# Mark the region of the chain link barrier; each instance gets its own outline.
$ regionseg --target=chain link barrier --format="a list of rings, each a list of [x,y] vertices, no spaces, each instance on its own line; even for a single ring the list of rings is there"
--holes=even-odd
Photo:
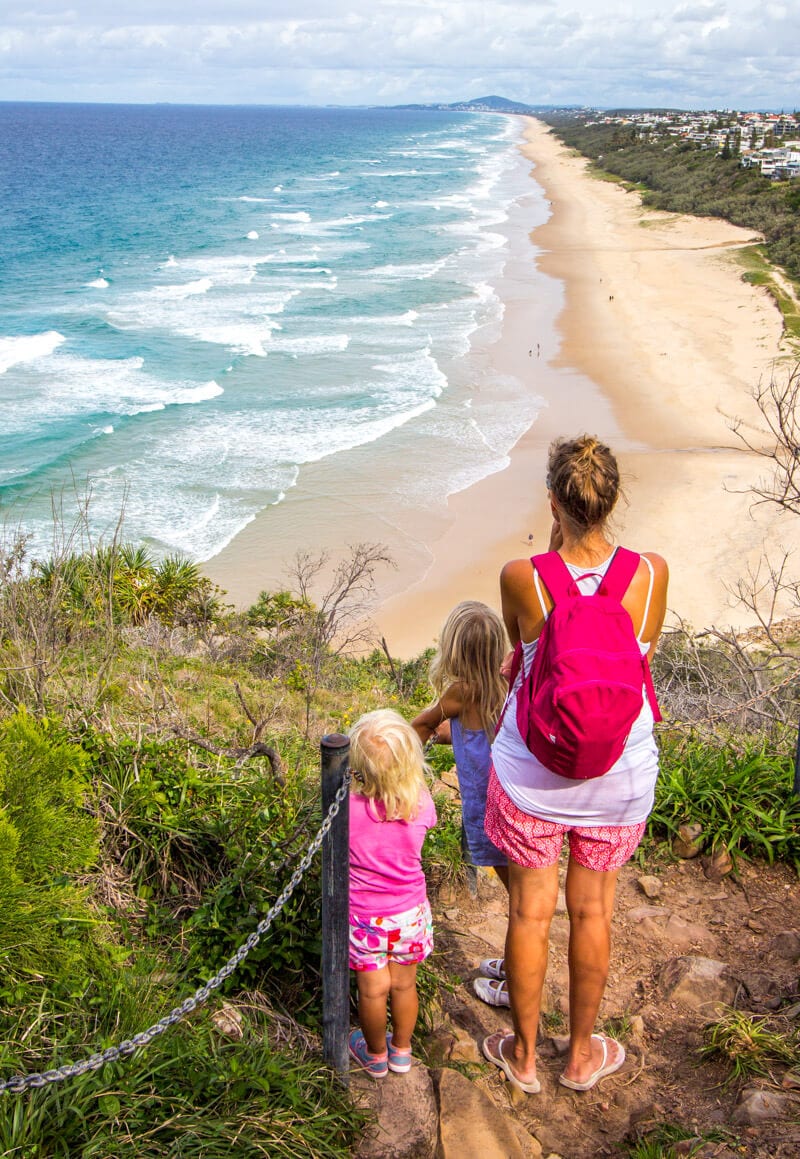
[[[0,1082],[0,1094],[10,1093],[16,1094],[80,1076],[90,1071],[97,1070],[106,1064],[126,1059],[202,1006],[253,950],[287,902],[312,862],[348,794],[350,777],[348,772],[309,848],[274,904],[255,929],[221,968],[217,974],[152,1026],[115,1046],[111,1046],[76,1063],[70,1063],[41,1072],[13,1076]]]

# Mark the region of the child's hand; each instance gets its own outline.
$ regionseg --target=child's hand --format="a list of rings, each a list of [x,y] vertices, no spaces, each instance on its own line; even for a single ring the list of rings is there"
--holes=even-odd
[[[500,669],[500,673],[505,679],[510,680],[514,653],[513,649],[505,654]]]
[[[451,721],[446,717],[435,729],[430,738],[431,742],[441,744],[452,744],[451,727]]]

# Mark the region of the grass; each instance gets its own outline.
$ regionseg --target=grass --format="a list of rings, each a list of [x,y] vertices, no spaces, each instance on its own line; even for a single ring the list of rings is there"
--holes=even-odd
[[[730,1148],[736,1146],[737,1138],[730,1132],[718,1129],[700,1132],[688,1129],[678,1124],[662,1123],[653,1128],[642,1138],[629,1145],[624,1153],[627,1159],[676,1159],[675,1144],[691,1140],[693,1145],[689,1151],[680,1151],[681,1159],[688,1159],[697,1154],[708,1142],[727,1143]]]
[[[787,338],[800,342],[800,313],[796,302],[785,291],[774,276],[774,268],[767,258],[764,245],[753,245],[735,251],[734,258],[743,270],[743,280],[750,284],[765,287],[774,298],[783,318]]]
[[[730,1068],[728,1083],[757,1076],[769,1076],[776,1065],[793,1065],[797,1063],[800,1043],[796,1029],[786,1033],[771,1029],[769,1019],[765,1016],[756,1016],[742,1011],[732,1010],[720,1019],[708,1025],[704,1032],[705,1042],[700,1052],[702,1058],[718,1057],[723,1059]]]
[[[771,750],[763,738],[749,738],[738,752],[730,746],[717,747],[694,740],[667,739],[662,737],[662,770],[657,783],[655,805],[648,823],[648,833],[653,837],[674,835],[682,824],[695,821],[701,825],[709,849],[726,849],[733,859],[761,856],[770,862],[777,859],[793,863],[800,874],[800,802],[793,794],[793,770],[791,758]]]

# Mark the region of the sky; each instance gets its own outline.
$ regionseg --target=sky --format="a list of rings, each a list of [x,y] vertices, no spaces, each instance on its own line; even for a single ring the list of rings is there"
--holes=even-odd
[[[793,110],[800,107],[800,3],[742,0],[515,0],[155,0],[0,0],[0,100],[119,102],[146,103],[352,105],[451,102],[495,94],[530,104],[574,104],[600,107],[761,108]]]

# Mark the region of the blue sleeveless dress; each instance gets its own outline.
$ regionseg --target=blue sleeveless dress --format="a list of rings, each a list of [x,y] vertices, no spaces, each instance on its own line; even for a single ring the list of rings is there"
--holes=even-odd
[[[451,720],[451,735],[461,798],[463,826],[472,863],[477,866],[505,866],[508,858],[489,839],[484,830],[487,790],[491,758],[490,742],[484,730],[474,730],[463,728],[458,718],[454,716]]]

